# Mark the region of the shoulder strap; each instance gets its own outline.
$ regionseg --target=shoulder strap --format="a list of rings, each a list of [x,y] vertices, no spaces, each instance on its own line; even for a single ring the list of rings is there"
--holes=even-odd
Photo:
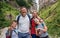
[[[30,28],[28,29],[31,29],[31,23],[32,25],[31,20],[32,19],[31,16],[28,14],[27,14],[29,18],[30,22]]]
[[[17,23],[19,23],[20,14],[17,18]],[[29,18],[30,21],[31,18],[29,14],[27,14]]]
[[[44,28],[44,20],[41,24]]]
[[[11,38],[12,34],[12,31],[7,30],[6,34],[6,38],[9,37]]]
[[[27,15],[29,19],[30,21],[31,24],[31,17],[28,13]],[[19,23],[20,14],[17,18],[17,23]],[[18,27],[19,27],[19,26],[18,25]]]
[[[15,30],[12,30],[11,32],[11,36],[10,34],[11,38],[12,36],[13,31],[16,33],[17,36],[18,34]]]
[[[44,27],[44,23],[42,23],[43,28]]]
[[[17,34],[17,33],[14,29],[13,31]]]
[[[9,29],[8,31],[7,29],[6,36],[9,35]]]
[[[17,23],[19,24],[19,22],[20,14],[17,18]],[[31,18],[29,14],[27,14],[29,18],[30,21]],[[18,28],[17,28],[18,30],[19,26],[18,24]]]
[[[31,18],[30,21],[30,29],[33,27],[31,26],[32,24],[32,19],[34,18]]]
[[[19,23],[20,14],[17,18],[17,23]]]
[[[17,22],[18,24],[17,29],[19,29],[19,22],[20,14],[17,18]]]
[[[30,21],[31,17],[29,14],[27,14],[29,18]]]
[[[20,14],[17,18],[17,23],[19,23]]]

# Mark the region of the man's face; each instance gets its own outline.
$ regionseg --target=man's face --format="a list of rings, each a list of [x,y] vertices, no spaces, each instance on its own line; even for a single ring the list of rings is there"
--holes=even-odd
[[[27,9],[26,8],[22,8],[21,11],[22,16],[24,16],[25,17],[27,13]]]

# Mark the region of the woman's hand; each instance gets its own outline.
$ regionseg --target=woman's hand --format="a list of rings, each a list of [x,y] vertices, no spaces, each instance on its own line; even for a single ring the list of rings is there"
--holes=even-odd
[[[39,19],[35,18],[34,19],[34,20],[36,24],[40,24]]]
[[[40,29],[36,29],[36,35],[38,36],[42,34],[42,32],[40,32]]]

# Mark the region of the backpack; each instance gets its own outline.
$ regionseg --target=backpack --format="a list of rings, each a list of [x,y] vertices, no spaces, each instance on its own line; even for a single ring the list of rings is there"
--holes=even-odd
[[[41,23],[41,24],[43,27],[44,29],[44,22]],[[36,23],[36,28],[38,28],[38,25]]]
[[[7,30],[6,34],[6,38],[11,38],[11,31]]]
[[[27,15],[29,19],[30,23],[31,25],[31,17],[28,13]],[[19,19],[21,15],[20,14],[17,18],[17,23],[19,24]],[[19,29],[19,25],[18,26]]]
[[[11,38],[12,34],[12,30],[10,33],[9,30],[7,30],[6,34],[6,38]],[[16,34],[17,34],[15,30],[13,30]]]

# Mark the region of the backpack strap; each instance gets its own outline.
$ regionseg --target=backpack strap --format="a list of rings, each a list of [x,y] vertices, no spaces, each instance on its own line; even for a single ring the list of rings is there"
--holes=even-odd
[[[11,38],[12,34],[12,31],[7,30],[6,34],[6,38],[9,38],[7,37]]]
[[[19,23],[19,19],[21,15],[20,14],[17,18],[17,23]],[[30,21],[31,17],[29,14],[27,14],[29,18]]]
[[[17,18],[17,23],[19,23],[20,14]]]
[[[7,29],[6,36],[9,35],[10,35],[9,29],[8,31]]]
[[[30,22],[30,28],[28,29],[31,29],[31,23],[32,25],[31,21],[32,19],[30,15],[28,14],[27,14],[29,18]]]
[[[14,29],[13,31],[17,34],[18,34]]]
[[[10,34],[11,38],[12,36],[13,31],[16,33],[17,36],[18,34],[15,30],[12,30],[11,32],[11,36]]]
[[[31,18],[30,21],[30,29],[33,27],[31,26],[32,24],[32,19],[34,18]]]
[[[44,23],[42,23],[43,28],[44,27]]]
[[[19,19],[21,15],[20,14],[17,18],[17,22],[18,24],[17,29],[19,29]]]
[[[31,17],[28,13],[27,15],[29,19],[30,23],[31,25]],[[17,18],[17,23],[19,24],[19,19],[21,15],[20,14]],[[18,30],[19,26],[18,24],[18,28],[17,28]]]
[[[28,14],[27,14],[29,18],[29,20],[31,20],[31,16]]]

